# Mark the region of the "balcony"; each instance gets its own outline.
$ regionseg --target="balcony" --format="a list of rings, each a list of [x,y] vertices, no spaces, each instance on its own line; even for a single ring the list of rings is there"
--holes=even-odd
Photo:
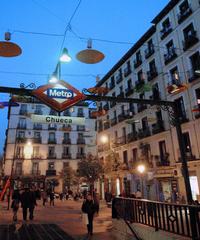
[[[190,83],[196,80],[200,77],[198,74],[196,74],[194,69],[192,69],[188,71],[188,82],[190,82]],[[199,68],[200,70],[200,67]]]
[[[155,45],[152,45],[148,47],[145,51],[145,58],[147,59],[154,54],[155,51],[154,46]]]
[[[175,48],[170,48],[172,49],[168,49],[168,53],[166,54],[164,54],[164,59],[165,65],[169,64],[171,62],[175,59],[176,59],[178,55],[177,54]]]
[[[134,89],[132,85],[131,86],[126,89],[125,88],[125,93],[126,97],[127,97],[134,93]]]
[[[142,58],[140,56],[138,59],[137,57],[134,61],[134,68],[138,68],[142,63]]]
[[[85,139],[83,138],[78,138],[77,140],[77,144],[85,144]]]
[[[51,159],[56,159],[56,157],[57,157],[55,153],[51,153],[53,154],[48,154],[48,157],[46,158]]]
[[[113,126],[117,124],[117,118],[114,118],[110,120],[111,126]]]
[[[98,152],[102,152],[110,150],[110,144],[101,144],[103,145],[98,145]]]
[[[33,127],[34,130],[42,130],[42,124],[34,124]]]
[[[123,79],[123,77],[121,73],[119,73],[116,77],[116,82],[117,84],[121,82]]]
[[[53,169],[49,170],[46,170],[46,175],[47,177],[50,176],[48,177],[52,176],[56,176],[56,170],[51,170]]]
[[[192,31],[191,35],[187,36],[183,42],[183,49],[184,51],[188,50],[188,49],[196,44],[199,40],[198,36],[197,38],[197,33],[196,31]]]
[[[151,81],[158,76],[158,73],[156,68],[154,69],[153,69],[149,71],[147,71],[147,80],[150,81]]]
[[[181,92],[185,90],[184,86],[181,82],[180,78],[176,79],[173,79],[172,77],[172,81],[168,83],[168,85],[167,90],[169,94],[173,94]]]
[[[48,139],[48,144],[56,144],[57,143],[56,139]]]
[[[130,115],[130,111],[128,110],[126,111],[125,111],[118,115],[118,121],[121,122],[127,119],[132,118],[132,115]]]
[[[159,120],[159,121],[156,122],[158,123],[152,124],[152,134],[157,134],[161,132],[165,131],[164,124],[163,120]]]
[[[39,115],[43,115],[43,114],[42,110],[36,110],[35,109],[34,114]]]
[[[138,112],[139,113],[147,109],[147,105],[143,104],[137,104],[137,108]]]
[[[110,128],[110,122],[105,122],[104,125],[104,130],[106,130]]]
[[[114,102],[110,102],[110,108],[114,107],[115,105],[116,107],[116,102],[112,101]]]
[[[41,175],[41,171],[39,170],[32,170],[31,174],[34,176],[40,176]]]
[[[165,27],[160,31],[161,35],[161,40],[162,40],[168,36],[172,31],[173,30],[170,24],[169,26]]]
[[[77,153],[76,158],[77,159],[85,159],[86,158],[86,154],[84,153]]]
[[[23,109],[20,109],[19,114],[20,115],[27,115],[28,111],[27,113],[27,110]]]
[[[62,142],[64,144],[71,144],[71,139],[69,138],[64,138]]]
[[[124,98],[124,92],[121,92],[121,93],[117,95],[117,98]]]
[[[17,128],[18,129],[26,129],[27,128],[26,124],[22,124],[18,123]]]
[[[178,19],[178,23],[180,24],[192,14],[192,11],[191,6],[187,6],[189,7],[187,8],[183,11],[177,15]]]
[[[130,75],[132,71],[131,72],[131,67],[129,66],[130,67],[126,67],[124,70],[124,77],[126,77]]]
[[[36,137],[32,139],[33,141],[33,143],[38,144],[42,143],[42,141],[41,137]]]
[[[129,143],[137,140],[138,139],[137,134],[137,132],[132,132],[134,133],[129,133],[127,136],[127,142]]]
[[[85,126],[77,126],[77,131],[85,131]]]
[[[150,97],[150,99],[155,100],[161,100],[160,94],[161,95],[159,91],[160,90],[153,90],[153,93]]]
[[[48,130],[57,130],[57,126],[55,125],[50,125],[49,123],[48,128]]]
[[[149,127],[145,128],[147,129],[139,129],[138,132],[138,138],[140,139],[151,136],[151,133]]]
[[[110,91],[111,90],[115,87],[115,83],[110,83],[109,86]]]
[[[82,112],[78,112],[77,115],[77,117],[84,117],[84,113]]]
[[[15,154],[14,158],[20,160],[24,160],[25,158],[24,154]]]
[[[62,159],[71,159],[72,157],[71,158],[71,153],[66,154],[68,153],[62,153]]]
[[[126,136],[121,136],[123,137],[117,137],[119,138],[115,139],[113,147],[118,147],[127,143],[127,141]]]
[[[18,136],[17,138],[16,136],[16,142],[19,143],[26,143],[27,139],[28,138]]]
[[[160,157],[161,156],[156,156],[156,166],[159,167],[165,167],[170,166],[169,155],[170,154],[166,153],[166,156]]]

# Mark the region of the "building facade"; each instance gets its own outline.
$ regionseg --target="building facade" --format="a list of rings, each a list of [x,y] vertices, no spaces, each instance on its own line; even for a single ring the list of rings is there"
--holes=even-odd
[[[85,118],[85,125],[76,125],[53,123],[46,124],[42,123],[32,123],[30,116],[31,114],[42,115],[51,115],[54,117],[59,114],[45,105],[32,98],[28,97],[26,98],[32,101],[28,101],[18,102],[20,107],[10,107],[8,114],[8,127],[6,133],[6,137],[4,159],[4,176],[11,176],[12,167],[13,165],[13,171],[12,176],[17,179],[34,183],[42,188],[47,181],[56,182],[56,191],[60,192],[64,189],[63,182],[63,170],[69,166],[75,171],[77,170],[77,165],[80,159],[86,158],[87,154],[96,154],[96,143],[95,120],[91,116],[91,109],[85,103],[74,106],[62,112],[60,116],[68,116]]]
[[[133,98],[176,101],[179,106],[179,113],[183,135],[183,140],[188,163],[193,199],[199,199],[200,191],[200,140],[199,136],[200,130],[200,57],[200,2],[196,0],[171,0],[168,4],[152,21],[152,26],[97,84],[97,86],[103,86],[109,89],[108,96],[128,97]],[[175,129],[170,123],[168,112],[159,107],[140,104],[130,104],[111,102],[103,102],[98,108],[106,110],[106,115],[98,118],[98,132],[97,137],[99,157],[105,166],[112,162],[116,165],[102,177],[101,186],[117,195],[124,191],[128,193],[135,192],[139,189],[143,191],[144,196],[153,200],[163,200],[170,201],[173,189],[178,191],[181,201],[185,199],[185,190],[180,161],[180,153]],[[146,171],[142,175],[137,172],[136,167],[141,161],[146,167]],[[110,141],[102,143],[102,139],[106,135]]]

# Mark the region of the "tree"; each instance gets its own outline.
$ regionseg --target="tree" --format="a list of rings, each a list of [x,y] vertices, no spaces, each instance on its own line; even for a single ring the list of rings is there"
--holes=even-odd
[[[70,165],[66,165],[60,173],[60,175],[63,180],[63,185],[64,189],[66,186],[69,190],[70,189],[72,185],[77,185],[79,181],[78,182],[78,178],[76,174],[75,170],[72,169]]]
[[[92,188],[93,186],[95,181],[99,178],[101,173],[103,173],[103,168],[99,161],[97,157],[93,156],[92,154],[88,154],[86,158],[87,159],[82,159],[78,164],[78,168],[77,172],[79,177],[85,177],[90,184]]]
[[[113,151],[108,155],[106,156],[104,166],[104,172],[107,173],[108,173],[119,170],[121,166],[120,160],[119,158],[119,154]]]

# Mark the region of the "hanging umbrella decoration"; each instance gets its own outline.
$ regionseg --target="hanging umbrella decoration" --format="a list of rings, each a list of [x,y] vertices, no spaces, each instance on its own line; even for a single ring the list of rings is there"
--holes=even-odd
[[[101,52],[97,50],[93,49],[92,48],[92,39],[88,39],[87,45],[87,49],[81,51],[77,53],[76,58],[80,61],[87,64],[93,64],[101,62],[105,57],[105,55]]]
[[[22,52],[22,50],[16,43],[10,42],[11,38],[11,34],[10,32],[6,32],[5,35],[5,41],[0,41],[0,56],[5,57],[12,57],[19,56]]]

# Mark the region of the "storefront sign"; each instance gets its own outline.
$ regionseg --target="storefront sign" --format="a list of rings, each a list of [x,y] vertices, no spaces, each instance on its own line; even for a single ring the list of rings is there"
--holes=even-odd
[[[53,109],[59,112],[61,112],[70,107],[85,99],[85,95],[80,92],[72,86],[65,82],[61,80],[54,84],[48,84],[40,87],[32,92],[33,95],[49,106]]]
[[[64,117],[48,115],[41,115],[31,114],[31,118],[32,122],[37,123],[44,123],[49,124],[53,123],[60,124],[65,124],[80,125],[84,125],[85,123],[85,118],[79,117]]]

